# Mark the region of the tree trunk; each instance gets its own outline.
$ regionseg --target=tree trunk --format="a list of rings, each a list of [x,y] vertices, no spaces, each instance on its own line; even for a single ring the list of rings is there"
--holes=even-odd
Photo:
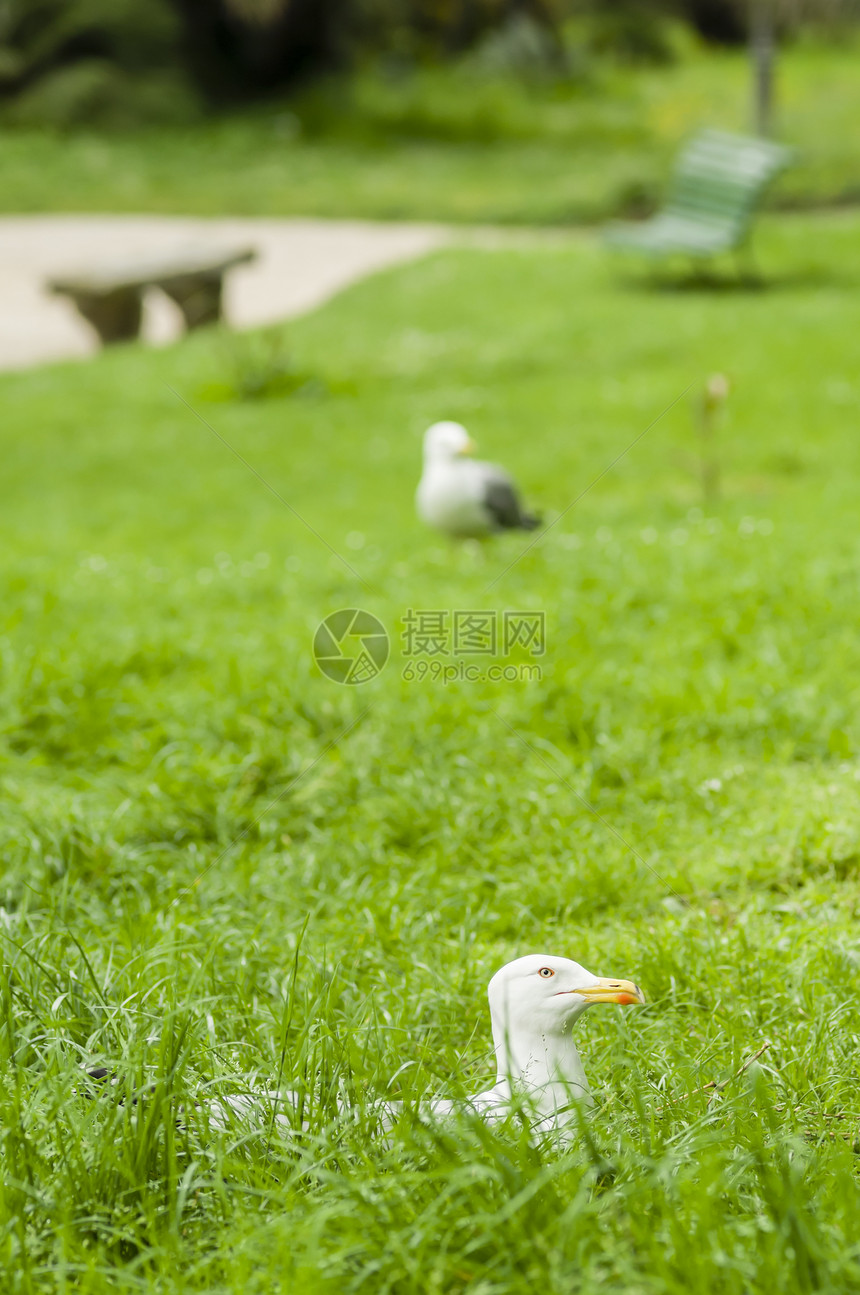
[[[252,98],[289,85],[299,78],[332,62],[335,56],[336,20],[342,8],[341,0],[271,0],[265,5],[243,4],[241,0],[173,0],[184,22],[186,58],[199,84],[213,101]]]
[[[773,7],[770,0],[752,0],[750,32],[750,49],[753,68],[754,87],[753,94],[753,123],[755,132],[762,137],[771,134],[773,110],[773,69],[775,44]]]

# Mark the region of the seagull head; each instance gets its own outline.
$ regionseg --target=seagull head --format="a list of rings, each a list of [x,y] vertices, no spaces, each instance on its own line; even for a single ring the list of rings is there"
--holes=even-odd
[[[644,1004],[644,994],[633,981],[596,976],[568,958],[541,954],[529,954],[505,965],[492,977],[488,989],[490,1008],[494,1023],[511,1034],[526,1035],[538,1033],[542,1035],[563,1034],[588,1007],[597,1003]]]
[[[430,426],[424,434],[424,460],[449,460],[458,456],[472,454],[476,448],[464,426],[454,421],[441,421]]]

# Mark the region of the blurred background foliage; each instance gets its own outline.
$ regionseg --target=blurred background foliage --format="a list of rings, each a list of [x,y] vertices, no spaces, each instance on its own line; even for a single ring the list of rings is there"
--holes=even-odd
[[[570,87],[586,86],[601,61],[661,63],[673,60],[693,40],[735,45],[748,38],[748,0],[0,0],[0,119],[5,125],[114,128],[194,120],[212,109],[306,90],[311,82],[331,84],[333,71],[344,78],[371,63],[385,79],[405,83],[413,71],[455,61],[476,77],[520,77]],[[834,30],[857,17],[860,0],[761,0],[773,4],[778,26],[788,36],[804,21]]]

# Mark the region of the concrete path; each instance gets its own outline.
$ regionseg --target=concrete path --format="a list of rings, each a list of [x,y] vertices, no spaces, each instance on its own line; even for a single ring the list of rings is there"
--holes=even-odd
[[[97,265],[102,261],[131,261],[184,247],[254,245],[259,253],[257,262],[231,270],[226,279],[226,318],[235,327],[244,328],[289,318],[316,306],[352,282],[382,268],[423,255],[451,240],[452,232],[440,226],[298,219],[208,219],[141,216],[47,216],[0,217],[0,369],[20,368],[59,359],[85,357],[98,349],[96,337],[68,299],[48,295],[43,285],[50,276]],[[146,298],[143,334],[153,344],[164,344],[181,333],[179,310],[162,294],[153,290]],[[468,232],[459,239],[471,242]]]

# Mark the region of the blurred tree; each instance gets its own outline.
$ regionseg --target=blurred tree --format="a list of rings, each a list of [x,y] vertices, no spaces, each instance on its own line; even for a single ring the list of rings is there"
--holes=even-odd
[[[671,61],[672,47],[667,18],[677,14],[677,0],[593,0],[583,7],[588,24],[587,47],[596,53],[618,58],[631,63],[661,63]]]
[[[133,70],[173,63],[180,28],[169,0],[148,0],[145,6],[138,0],[0,0],[0,48],[8,52],[3,65],[2,82],[19,85],[31,81],[50,69],[81,58],[98,58],[112,61]]]
[[[756,124],[762,131],[769,129],[773,97],[773,53],[776,36],[798,22],[858,11],[860,0],[0,0],[0,100],[6,100],[4,119],[59,124],[124,124],[142,120],[181,118],[199,110],[200,97],[217,104],[245,100],[290,88],[302,79],[368,54],[396,55],[408,61],[451,57],[497,36],[496,47],[528,47],[530,61],[559,74],[568,70],[563,26],[571,15],[586,19],[591,33],[588,49],[600,54],[655,61],[671,55],[666,16],[684,17],[709,38],[734,41],[751,36],[756,70]]]
[[[752,124],[756,133],[764,136],[770,134],[773,124],[775,89],[775,62],[778,38],[796,29],[804,22],[831,25],[857,15],[857,0],[734,0],[738,14],[744,21],[749,37],[749,46],[753,69]]]
[[[680,6],[681,11],[706,40],[726,44],[741,44],[746,39],[747,33],[746,15],[742,5],[733,0],[684,0]]]
[[[0,97],[13,102],[12,118],[25,122],[65,125],[86,121],[123,124],[194,111],[194,98],[177,63],[181,25],[170,0],[57,0],[0,0]]]
[[[487,32],[518,17],[525,17],[541,27],[556,61],[563,65],[565,54],[561,23],[569,7],[567,0],[173,0],[185,23],[185,48],[188,61],[207,94],[212,98],[253,97],[322,69],[343,64],[350,55],[363,49],[394,52],[415,57],[452,55],[469,47]]]
[[[303,75],[336,62],[344,23],[348,15],[348,0],[173,0],[184,26],[183,48],[187,63],[209,99],[213,100],[253,97],[299,79]]]
[[[830,25],[843,19],[860,16],[860,0],[589,0],[582,0],[579,9],[584,4],[594,12],[608,18],[614,15],[638,13],[638,21],[644,25],[654,21],[655,16],[669,12],[691,24],[707,41],[735,45],[743,44],[750,38],[753,25],[763,11],[777,33],[788,33],[803,24]]]

